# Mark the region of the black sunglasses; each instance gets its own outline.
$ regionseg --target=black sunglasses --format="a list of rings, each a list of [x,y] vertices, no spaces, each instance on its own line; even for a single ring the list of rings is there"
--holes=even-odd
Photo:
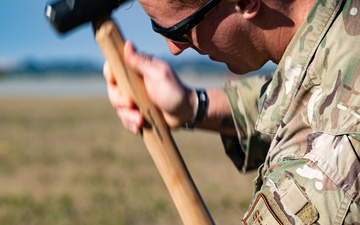
[[[171,27],[167,28],[163,28],[156,23],[156,22],[151,19],[152,27],[154,31],[173,41],[181,43],[188,43],[189,41],[188,39],[183,36],[187,33],[204,19],[206,14],[218,4],[221,0],[211,0],[208,2],[202,7],[196,11],[188,17]]]

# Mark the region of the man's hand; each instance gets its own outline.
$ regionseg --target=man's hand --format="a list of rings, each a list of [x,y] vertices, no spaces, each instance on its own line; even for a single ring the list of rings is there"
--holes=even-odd
[[[151,56],[138,53],[130,42],[127,42],[124,47],[125,59],[126,63],[139,74],[143,77],[146,90],[151,100],[159,109],[162,113],[166,122],[170,128],[177,128],[181,126],[186,122],[190,121],[196,109],[196,94],[194,91],[182,84],[176,75],[167,63]],[[139,133],[144,123],[144,119],[138,110],[135,104],[129,95],[118,90],[115,79],[107,62],[104,65],[104,75],[106,79],[109,99],[111,103],[116,110],[117,114],[120,118],[125,128],[134,133]]]

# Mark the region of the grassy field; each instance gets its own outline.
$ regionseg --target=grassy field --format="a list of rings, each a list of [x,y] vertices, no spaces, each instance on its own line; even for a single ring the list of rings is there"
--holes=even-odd
[[[142,142],[141,138],[123,130],[121,124],[106,98],[60,98],[4,97],[0,98],[0,225],[7,225],[71,225],[123,225],[165,225],[182,224],[166,188]],[[240,175],[225,154],[218,135],[212,133],[176,131],[173,135],[193,178],[217,224],[238,224],[249,203],[252,190],[252,181],[255,174]]]

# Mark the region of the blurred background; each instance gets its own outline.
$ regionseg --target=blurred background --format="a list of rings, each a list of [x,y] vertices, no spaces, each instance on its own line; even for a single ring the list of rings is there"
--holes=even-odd
[[[118,224],[135,225],[148,224],[182,224],[169,195],[140,137],[134,135],[124,130],[107,100],[105,83],[102,76],[102,67],[104,59],[93,38],[93,33],[89,24],[64,35],[57,34],[51,27],[44,15],[46,0],[0,0],[0,209],[0,224],[48,225],[53,224],[65,225],[69,224]],[[225,155],[218,134],[201,131],[190,132],[180,130],[172,133],[195,182],[217,224],[238,224],[247,208],[251,196],[254,173],[246,175],[240,174]],[[149,19],[136,1],[126,4],[114,12],[114,16],[126,38],[132,40],[138,49],[168,61],[184,82],[192,86],[219,87],[227,80],[236,79],[222,64],[211,62],[208,58],[199,56],[193,50],[188,50],[180,56],[175,57],[170,55],[164,39],[152,31]],[[271,73],[275,67],[270,64],[255,73]]]

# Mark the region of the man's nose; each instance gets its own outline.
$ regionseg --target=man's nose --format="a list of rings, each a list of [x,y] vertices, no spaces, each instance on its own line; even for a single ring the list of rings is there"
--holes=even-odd
[[[166,42],[170,51],[173,55],[178,55],[182,53],[182,52],[188,48],[192,47],[192,43],[183,43],[173,42],[172,40],[168,39],[166,39]]]

